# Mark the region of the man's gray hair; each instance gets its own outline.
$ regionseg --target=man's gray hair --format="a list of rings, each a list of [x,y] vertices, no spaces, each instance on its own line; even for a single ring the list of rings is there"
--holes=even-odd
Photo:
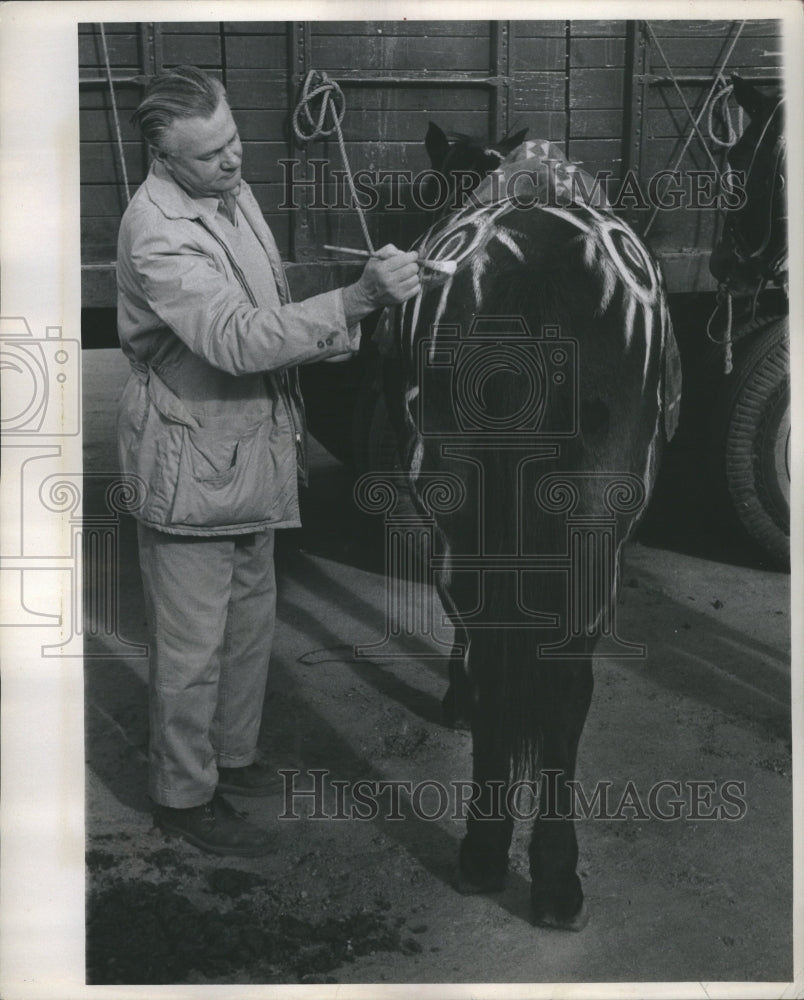
[[[170,125],[178,119],[211,117],[217,109],[221,101],[227,98],[222,82],[215,77],[195,67],[189,66],[179,66],[167,72],[152,77],[147,85],[143,99],[130,120],[139,127],[144,137],[151,145],[158,147]]]

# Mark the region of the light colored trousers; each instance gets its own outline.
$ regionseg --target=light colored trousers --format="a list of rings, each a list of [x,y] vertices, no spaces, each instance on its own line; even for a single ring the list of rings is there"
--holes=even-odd
[[[248,765],[255,760],[275,619],[274,531],[239,536],[193,538],[171,535],[138,524],[139,555],[150,636],[149,718],[149,793],[157,804],[179,808],[201,805],[212,799],[218,779],[217,766],[236,767]]]

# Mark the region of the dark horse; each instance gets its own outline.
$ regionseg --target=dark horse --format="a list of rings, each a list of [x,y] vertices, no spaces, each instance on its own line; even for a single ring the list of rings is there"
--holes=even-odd
[[[579,930],[586,923],[573,818],[573,785],[578,745],[592,694],[592,653],[599,639],[606,655],[644,655],[644,649],[617,637],[612,604],[623,543],[645,511],[663,448],[676,423],[681,374],[661,276],[651,256],[633,232],[602,205],[599,190],[592,199],[570,196],[576,171],[550,143],[517,142],[490,149],[463,137],[452,143],[432,124],[426,142],[435,169],[447,173],[457,164],[486,176],[460,209],[448,213],[417,242],[421,258],[455,261],[454,274],[424,270],[423,292],[393,314],[393,353],[385,362],[386,399],[412,490],[421,510],[435,518],[439,551],[433,561],[441,599],[457,631],[444,710],[450,721],[466,718],[472,730],[474,794],[460,856],[459,889],[468,893],[502,889],[517,805],[510,789],[528,773],[540,799],[530,847],[531,901],[537,924]],[[472,184],[461,175],[457,188],[467,194]]]
[[[734,98],[749,115],[749,123],[729,153],[729,167],[744,177],[745,200],[742,206],[727,213],[723,236],[715,248],[710,261],[711,273],[736,296],[754,295],[767,284],[785,285],[787,280],[788,245],[787,240],[787,211],[785,185],[786,144],[784,131],[783,98],[777,95],[766,96],[750,83],[735,75],[731,81]]]

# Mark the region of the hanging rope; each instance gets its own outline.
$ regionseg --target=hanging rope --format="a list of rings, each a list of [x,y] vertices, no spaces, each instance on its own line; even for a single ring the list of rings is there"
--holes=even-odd
[[[739,25],[726,53],[723,58],[697,117],[693,113],[679,84],[663,49],[649,22],[644,22],[647,34],[654,44],[665,66],[671,82],[692,125],[692,129],[685,140],[671,169],[676,171],[693,139],[697,135],[706,154],[713,166],[719,182],[721,178],[721,171],[710,150],[699,127],[704,112],[717,88],[719,80],[723,80],[723,73],[746,23],[744,19]],[[658,215],[659,206],[655,204],[642,233],[643,237],[649,233]]]
[[[725,284],[721,284],[718,289],[715,307],[707,322],[706,331],[707,336],[712,343],[724,348],[724,374],[728,375],[732,373],[733,363],[732,340],[732,297]],[[722,340],[718,340],[712,333],[712,325],[724,300],[726,304],[726,325]]]
[[[728,101],[733,91],[733,85],[729,84],[721,75],[722,88],[709,100],[707,120],[707,129],[709,138],[715,146],[729,149],[734,145],[744,129],[743,109],[738,105],[738,126],[736,131],[732,124],[731,112]],[[722,101],[723,102],[720,114],[721,120],[726,129],[726,139],[721,139],[715,134],[714,119],[715,107]]]
[[[127,204],[131,199],[119,118],[106,37],[103,23],[99,24],[107,80],[109,88],[117,146]]]
[[[341,126],[346,108],[344,95],[338,84],[323,72],[313,70],[308,73],[303,85],[301,96],[292,116],[292,126],[296,138],[303,142],[336,135],[352,198],[352,203],[358,214],[364,239],[369,252],[373,254],[374,250],[363,211],[359,203],[345,147]]]

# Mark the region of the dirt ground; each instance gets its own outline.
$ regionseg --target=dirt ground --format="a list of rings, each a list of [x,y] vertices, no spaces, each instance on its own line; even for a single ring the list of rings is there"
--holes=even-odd
[[[284,533],[278,550],[279,620],[264,715],[261,755],[275,770],[296,770],[296,789],[312,787],[311,770],[326,770],[326,817],[314,819],[311,798],[287,799],[289,777],[278,774],[275,795],[231,802],[275,833],[275,851],[264,859],[216,859],[153,830],[146,790],[146,661],[105,633],[87,640],[86,685],[88,983],[487,983],[787,981],[793,977],[789,577],[760,566],[754,554],[725,544],[703,526],[683,526],[696,502],[694,481],[657,498],[657,512],[629,553],[617,623],[621,636],[648,645],[646,659],[598,659],[595,697],[581,744],[579,778],[585,788],[609,781],[615,802],[631,780],[641,797],[662,780],[715,782],[717,802],[724,782],[739,783],[745,814],[733,820],[632,818],[580,821],[580,870],[592,919],[579,935],[539,929],[530,924],[527,867],[528,822],[517,823],[507,888],[496,895],[463,897],[452,888],[463,823],[449,814],[425,821],[402,795],[400,819],[385,819],[387,796],[376,820],[338,819],[333,781],[442,781],[471,778],[470,737],[441,726],[440,701],[447,685],[444,659],[432,658],[450,632],[397,637],[386,650],[356,660],[352,649],[384,638],[383,523],[354,509],[349,471],[317,449],[302,530]],[[114,409],[126,371],[117,351],[84,352],[85,469],[114,475]],[[120,637],[131,644],[146,642],[132,520],[123,517],[119,532]],[[437,811],[431,799],[421,798],[424,810]]]

